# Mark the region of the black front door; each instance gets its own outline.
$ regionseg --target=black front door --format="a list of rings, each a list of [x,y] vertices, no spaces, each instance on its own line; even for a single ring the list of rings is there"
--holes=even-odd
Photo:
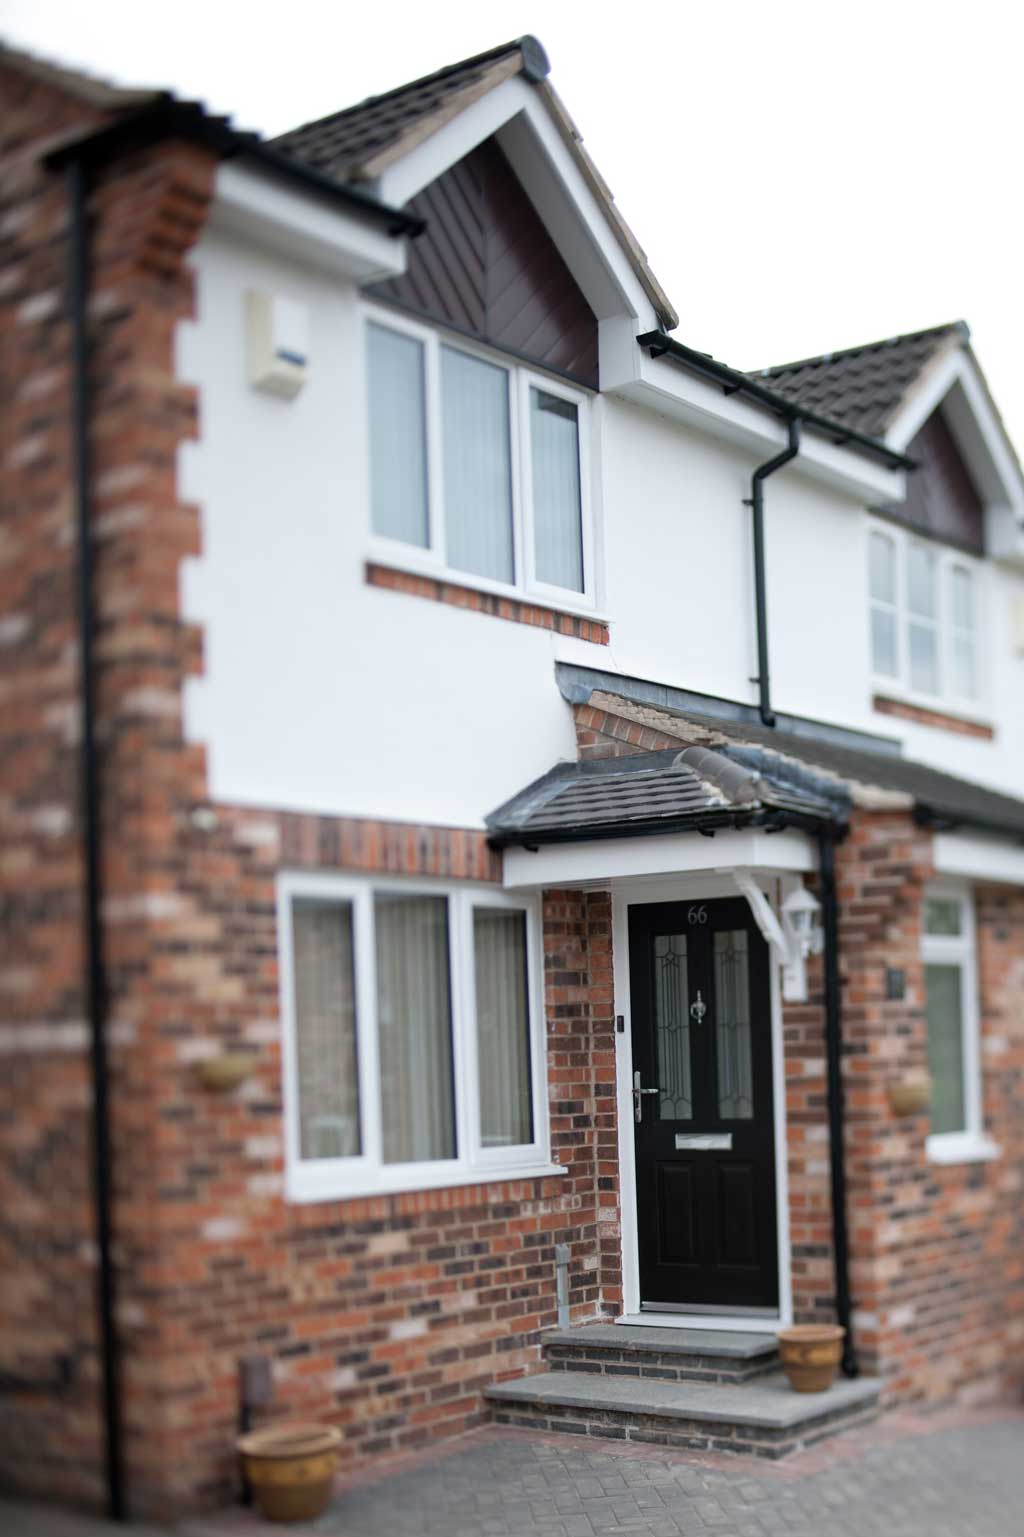
[[[636,1181],[641,1300],[644,1307],[719,1312],[778,1310],[778,1286],[769,951],[743,898],[631,906],[629,919]]]

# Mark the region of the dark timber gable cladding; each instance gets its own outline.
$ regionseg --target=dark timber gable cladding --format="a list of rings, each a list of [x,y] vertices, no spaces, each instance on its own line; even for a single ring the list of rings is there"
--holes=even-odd
[[[485,141],[411,200],[407,209],[428,221],[425,233],[409,245],[408,269],[402,277],[373,286],[368,293],[468,333],[496,347],[513,351],[595,389],[598,385],[598,335],[596,318],[498,144],[493,139]]]
[[[889,510],[913,527],[979,555],[984,554],[984,507],[951,432],[940,411],[935,411],[908,445],[906,451],[918,464],[918,469],[908,477],[906,499],[903,505]]]

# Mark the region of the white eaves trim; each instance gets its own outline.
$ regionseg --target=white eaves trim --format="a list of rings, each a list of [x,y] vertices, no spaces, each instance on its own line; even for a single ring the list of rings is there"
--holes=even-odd
[[[784,424],[769,411],[736,394],[726,395],[720,383],[693,374],[668,358],[651,358],[632,338],[632,377],[606,380],[602,348],[602,389],[730,442],[760,458],[767,458],[784,448],[788,439]],[[830,442],[820,430],[809,428],[802,433],[800,453],[789,468],[791,473],[802,473],[833,486],[860,503],[901,502],[905,494],[905,472],[887,466],[858,449]],[[617,357],[624,359],[624,348],[618,348]]]
[[[318,266],[362,284],[400,276],[406,267],[406,236],[391,235],[366,219],[326,205],[323,199],[283,185],[271,175],[230,162],[220,164],[216,174],[210,224],[292,259]]]
[[[722,872],[730,875],[738,868],[750,871],[808,872],[816,868],[811,841],[805,834],[791,831],[771,834],[753,830],[718,831],[713,838],[704,838],[693,832],[542,845],[534,853],[522,847],[506,847],[503,858],[505,888],[568,886],[581,882],[605,884],[619,880],[702,872]]]
[[[1006,884],[1024,886],[1024,847],[1006,842],[994,837],[956,833],[936,833],[933,837],[933,857],[936,874],[983,883]]]

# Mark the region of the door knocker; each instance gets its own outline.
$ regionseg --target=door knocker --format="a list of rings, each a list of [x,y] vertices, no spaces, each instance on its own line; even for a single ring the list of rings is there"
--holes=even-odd
[[[696,1000],[690,1005],[690,1012],[691,1016],[699,1026],[702,1022],[708,1007],[704,1002],[700,991],[698,989]]]

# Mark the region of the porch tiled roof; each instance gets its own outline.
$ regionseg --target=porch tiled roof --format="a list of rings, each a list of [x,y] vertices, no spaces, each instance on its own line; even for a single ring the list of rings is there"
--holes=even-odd
[[[969,329],[964,321],[953,322],[757,371],[750,376],[764,382],[784,398],[868,436],[884,438],[907,395],[923,371],[942,353],[969,340]]]
[[[833,819],[837,812],[837,797],[819,794],[800,782],[801,776],[782,764],[771,778],[730,760],[727,755],[698,745],[595,761],[562,764],[526,788],[486,819],[494,843],[540,843],[698,827],[725,826],[770,822],[781,812],[817,819]]]
[[[487,818],[492,841],[502,845],[574,840],[709,825],[773,824],[790,817],[844,822],[851,803],[873,809],[913,809],[922,822],[943,827],[971,826],[1024,842],[1024,801],[889,751],[873,751],[824,738],[789,733],[754,723],[656,707],[607,693],[594,692],[590,705],[650,729],[680,745],[651,753],[561,765],[525,789]]]

